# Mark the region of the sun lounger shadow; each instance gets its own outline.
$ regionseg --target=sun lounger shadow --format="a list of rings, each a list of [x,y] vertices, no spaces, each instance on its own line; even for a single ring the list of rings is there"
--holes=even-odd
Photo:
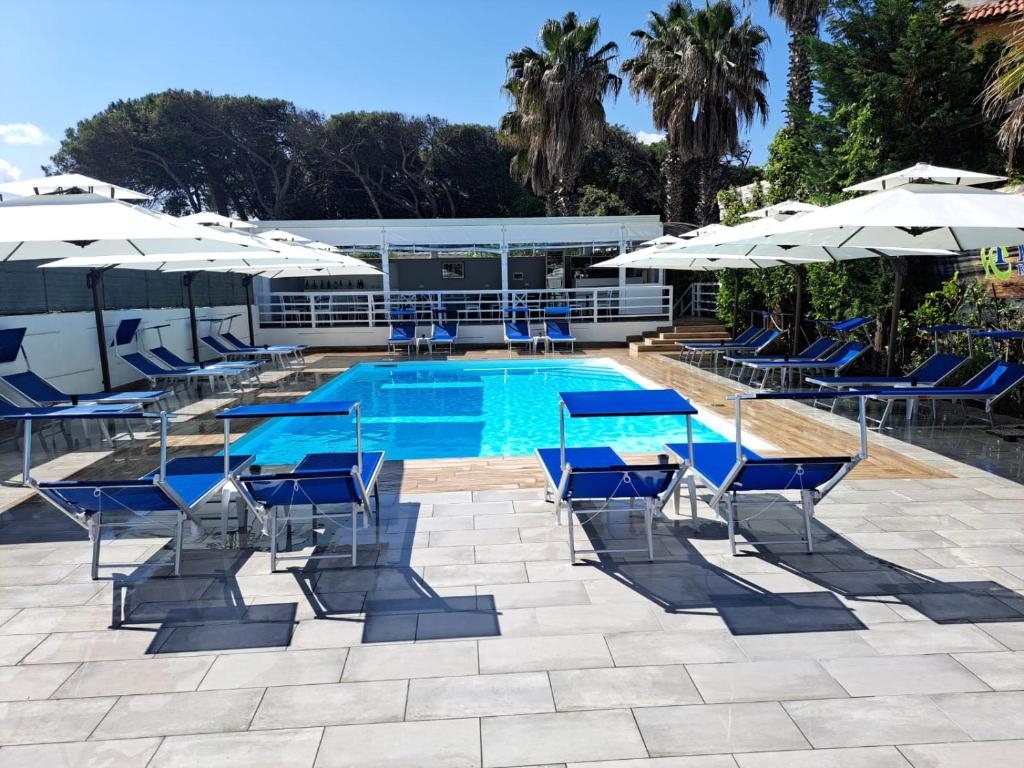
[[[318,620],[362,622],[362,643],[377,643],[501,636],[500,618],[491,595],[440,595],[411,564],[419,507],[418,503],[398,503],[382,506],[379,526],[372,522],[364,530],[359,545],[360,556],[365,564],[355,567],[332,564],[330,560],[310,559],[304,567],[289,568]],[[321,554],[334,546],[329,537],[314,549],[313,554]]]

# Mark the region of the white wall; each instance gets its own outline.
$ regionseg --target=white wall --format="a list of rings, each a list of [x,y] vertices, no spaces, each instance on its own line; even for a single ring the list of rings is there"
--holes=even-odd
[[[311,328],[258,328],[256,334],[258,343],[267,344],[303,343],[313,347],[340,348],[384,347],[389,334],[388,326],[384,325],[379,327]],[[669,324],[666,320],[590,323],[574,321],[571,329],[579,342],[623,343],[628,336],[638,335]],[[459,341],[468,344],[504,345],[502,325],[461,325],[459,329]],[[429,334],[429,325],[425,324],[417,327],[419,335]],[[538,333],[541,325],[535,324]]]
[[[63,391],[70,393],[94,392],[103,389],[94,315],[91,311],[32,315],[0,316],[0,328],[28,327],[23,344],[33,370]],[[161,330],[163,344],[185,359],[192,360],[192,347],[189,328],[189,314],[187,308],[150,310],[109,310],[104,313],[104,323],[108,344],[112,341],[117,325],[122,319],[142,317],[142,329],[157,325],[170,324]],[[232,329],[239,337],[248,340],[244,306],[226,306],[213,308],[197,308],[197,317],[222,317],[242,313],[233,323]],[[117,387],[139,380],[135,371],[119,360],[112,350],[108,350],[112,384]],[[19,372],[26,366],[20,355],[16,363],[0,364],[0,374]],[[156,331],[148,331],[140,335],[143,344],[149,347],[158,345]],[[200,343],[203,360],[212,356]],[[209,328],[208,324],[199,323],[200,336]]]

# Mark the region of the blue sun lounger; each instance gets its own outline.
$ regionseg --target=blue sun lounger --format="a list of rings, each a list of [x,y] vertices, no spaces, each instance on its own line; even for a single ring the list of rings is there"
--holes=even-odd
[[[573,352],[576,339],[571,330],[570,323],[571,307],[548,307],[544,309],[544,321],[545,329],[544,334],[545,348],[550,349],[559,343],[568,344]]]
[[[172,368],[191,371],[200,371],[224,369],[245,371],[246,375],[258,382],[258,377],[255,377],[255,371],[251,366],[243,368],[233,363],[221,361],[217,362],[205,362],[202,366],[198,366],[182,358],[166,347],[158,346],[147,350],[149,354],[156,358],[162,363]]]
[[[153,385],[162,381],[176,384],[197,382],[205,380],[209,383],[212,392],[216,392],[215,382],[222,382],[226,393],[234,391],[230,382],[240,385],[242,378],[251,378],[254,372],[246,369],[215,366],[200,368],[195,367],[164,369],[139,352],[121,354],[119,357]]]
[[[513,345],[520,344],[527,345],[532,349],[536,349],[537,338],[531,335],[529,321],[526,317],[528,313],[528,307],[509,307],[504,310],[506,317],[503,326],[504,340],[511,356]]]
[[[781,332],[773,329],[766,329],[761,333],[754,337],[752,341],[746,344],[723,344],[716,346],[696,348],[686,347],[697,356],[696,366],[703,362],[704,355],[708,354],[712,355],[712,367],[717,369],[720,356],[727,354],[737,355],[744,354],[758,355],[781,336]]]
[[[993,413],[993,404],[1024,382],[1024,364],[1007,363],[1001,360],[997,360],[990,363],[981,371],[964,384],[955,387],[907,388],[876,391],[870,391],[870,396],[882,399],[906,400],[909,404],[921,400],[958,402],[962,405],[967,402],[978,402],[982,404],[990,424],[994,424]]]
[[[411,354],[412,348],[416,341],[416,310],[392,310],[389,314],[389,336],[386,342],[387,353],[395,353],[399,347],[404,347],[407,354]]]
[[[119,405],[131,404],[162,407],[163,402],[171,393],[166,390],[153,390],[82,394],[66,394],[30,370],[19,373],[6,375],[1,378],[21,396],[40,407],[51,406],[88,404]]]
[[[29,418],[47,421],[47,415],[56,424],[69,445],[72,441],[64,421],[79,419],[83,421],[83,430],[85,421],[96,419],[99,426],[101,437],[111,442],[106,426],[106,420],[120,419],[129,415],[133,416],[138,414],[141,406],[132,403],[114,404],[85,404],[69,406],[47,406],[43,407],[18,405],[0,395],[0,419],[23,422],[25,426],[24,441],[30,445],[32,436]],[[28,481],[28,465],[23,468],[23,481]],[[134,439],[130,424],[126,418],[129,435]]]
[[[238,351],[255,354],[265,351],[270,351],[291,356],[298,365],[304,362],[304,352],[308,345],[301,344],[281,344],[258,346],[247,344],[241,340],[229,331],[218,333],[220,338]]]
[[[628,464],[610,447],[565,447],[565,418],[621,417],[670,415],[686,417],[687,440],[692,445],[692,417],[698,411],[674,390],[615,391],[560,392],[560,446],[556,448],[540,448],[535,452],[546,478],[549,500],[554,501],[556,521],[561,524],[561,508],[566,507],[570,563],[575,563],[577,553],[600,554],[644,552],[653,560],[653,520],[684,477],[678,464]],[[625,500],[631,503],[642,502],[647,546],[641,549],[576,549],[574,535],[574,517],[579,515],[588,519],[605,510],[611,500]],[[577,502],[596,501],[603,503],[597,510],[577,508]],[[691,499],[695,508],[695,488],[691,484]]]
[[[829,355],[819,360],[807,361],[787,361],[781,360],[761,362],[753,361],[744,361],[742,365],[753,369],[750,380],[752,386],[757,372],[764,373],[758,386],[765,388],[772,372],[778,371],[780,377],[781,385],[785,387],[788,372],[794,372],[800,375],[810,372],[826,372],[837,375],[868,351],[870,345],[866,342],[855,342],[851,341],[844,344]]]
[[[221,492],[228,481],[226,470],[239,472],[252,461],[252,456],[235,456],[227,463],[222,457],[182,457],[167,461],[167,413],[130,412],[118,414],[117,418],[138,419],[158,419],[160,423],[160,458],[158,467],[137,479],[129,480],[108,479],[92,480],[38,481],[31,476],[31,440],[26,439],[23,472],[25,484],[35,489],[43,499],[88,531],[92,543],[91,576],[96,580],[100,567],[141,567],[142,563],[100,563],[100,552],[103,531],[113,529],[174,529],[174,575],[179,575],[183,540],[183,524],[187,519],[199,524],[196,514],[201,505]],[[27,414],[4,418],[25,423],[28,438],[33,421],[52,419],[107,419],[107,414],[77,408],[57,409],[54,413]],[[170,523],[164,519],[168,514],[174,519]]]
[[[362,443],[360,403],[355,401],[304,401],[290,404],[245,405],[226,410],[216,416],[224,422],[224,462],[230,459],[230,425],[233,418],[324,417],[355,417],[356,451],[307,454],[291,471],[272,474],[232,474],[232,481],[246,506],[262,524],[263,533],[270,538],[271,572],[276,571],[278,560],[314,560],[350,557],[353,566],[357,565],[358,537],[358,512],[362,512],[364,524],[369,512],[374,511],[378,526],[380,501],[377,480],[384,463],[384,451],[363,451]],[[278,538],[282,523],[328,520],[335,522],[345,517],[351,520],[351,554],[323,554],[288,556],[278,555]],[[324,506],[349,505],[348,515],[342,512],[324,512]],[[293,507],[310,508],[311,512],[305,515],[295,514]]]
[[[428,352],[433,355],[434,345],[443,346],[447,346],[450,355],[454,350],[454,345],[457,341],[459,325],[457,321],[449,321],[437,320],[432,324],[431,331],[431,335],[427,340]]]
[[[858,393],[828,393],[828,397],[856,397],[860,403],[860,451],[852,456],[810,456],[762,457],[742,444],[741,403],[746,400],[783,399],[812,399],[818,394],[811,392],[759,392],[729,396],[735,403],[736,441],[721,443],[667,444],[665,449],[679,458],[685,468],[697,476],[711,493],[708,505],[727,523],[730,548],[733,555],[737,554],[736,534],[742,522],[738,503],[741,494],[773,492],[799,493],[804,522],[804,537],[800,539],[762,541],[746,539],[747,545],[773,545],[804,544],[809,552],[814,551],[811,523],[817,505],[861,461],[867,457],[867,432],[865,418],[865,395]],[[695,502],[691,496],[691,504],[696,515]]]
[[[743,370],[742,363],[749,361],[755,362],[798,361],[816,360],[825,355],[839,343],[832,339],[823,337],[814,341],[798,354],[785,356],[776,355],[772,356],[752,356],[726,355],[723,359],[731,364],[728,373],[729,377],[741,379]]]
[[[726,345],[747,345],[768,331],[764,328],[752,325],[732,339],[722,341],[706,342],[695,340],[685,340],[677,341],[676,344],[680,347],[679,358],[684,361],[689,362],[692,358],[703,350],[714,350]]]
[[[804,380],[809,384],[818,385],[822,390],[831,389],[843,390],[854,389],[910,387],[934,387],[950,376],[967,362],[969,358],[941,353],[935,353],[916,368],[903,376],[887,376],[808,377]],[[896,401],[889,399],[881,417],[868,419],[876,422],[879,429],[883,428]],[[908,402],[907,419],[912,418],[913,409]],[[830,406],[833,411],[839,401],[832,399]]]
[[[212,335],[201,336],[199,340],[225,361],[239,368],[248,367],[256,369],[262,368],[264,364],[262,360],[255,360],[245,357],[249,353],[239,351],[231,348]],[[259,356],[270,358],[273,362],[278,362],[278,358],[285,353],[267,353]],[[279,367],[285,367],[282,362]]]

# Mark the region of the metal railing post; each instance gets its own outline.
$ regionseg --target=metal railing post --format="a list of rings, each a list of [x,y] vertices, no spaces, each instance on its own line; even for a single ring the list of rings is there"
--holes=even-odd
[[[309,299],[309,305],[311,328],[317,328],[316,307],[316,294],[310,294]]]

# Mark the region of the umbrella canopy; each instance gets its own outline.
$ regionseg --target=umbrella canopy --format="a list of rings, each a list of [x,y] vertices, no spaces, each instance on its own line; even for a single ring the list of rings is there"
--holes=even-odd
[[[97,194],[104,197],[125,201],[145,201],[153,198],[149,195],[78,174],[73,173],[49,176],[0,184],[0,200],[3,195],[22,196],[36,196],[77,192]]]
[[[248,221],[242,221],[211,212],[205,211],[198,213],[179,217],[181,221],[185,221],[194,224],[206,226],[216,226],[239,230],[251,230],[256,229],[258,225]]]
[[[781,222],[775,230],[749,241],[754,244],[763,243],[787,246],[803,245],[883,249],[962,251],[1018,243],[1024,231],[1024,198],[976,187],[935,184],[908,184],[849,200]]]
[[[650,240],[642,242],[641,245],[645,247],[652,246],[662,246],[672,244],[679,242],[681,238],[673,235],[665,234]]]
[[[269,279],[284,278],[329,277],[360,276],[382,274],[380,270],[364,262],[359,262],[358,267],[346,264],[332,264],[328,262],[320,262],[304,264],[292,262],[284,262],[275,264],[261,264],[257,266],[244,266],[230,267],[212,266],[206,271],[232,273],[264,277]],[[166,271],[177,271],[172,268]]]
[[[765,207],[743,214],[742,217],[752,219],[774,217],[782,215],[791,215],[819,209],[819,206],[794,200],[789,200],[780,203]]]
[[[913,166],[844,188],[844,191],[862,191],[867,192],[887,190],[908,184],[927,183],[961,186],[972,186],[1004,181],[1007,177],[935,166],[925,163],[919,163]]]
[[[46,260],[77,256],[87,256],[102,259],[144,255],[148,257],[187,253],[231,252],[238,254],[272,250],[273,246],[259,241],[239,240],[238,235],[193,225],[162,214],[95,194],[64,195],[24,197],[0,203],[0,262],[14,260]]]

